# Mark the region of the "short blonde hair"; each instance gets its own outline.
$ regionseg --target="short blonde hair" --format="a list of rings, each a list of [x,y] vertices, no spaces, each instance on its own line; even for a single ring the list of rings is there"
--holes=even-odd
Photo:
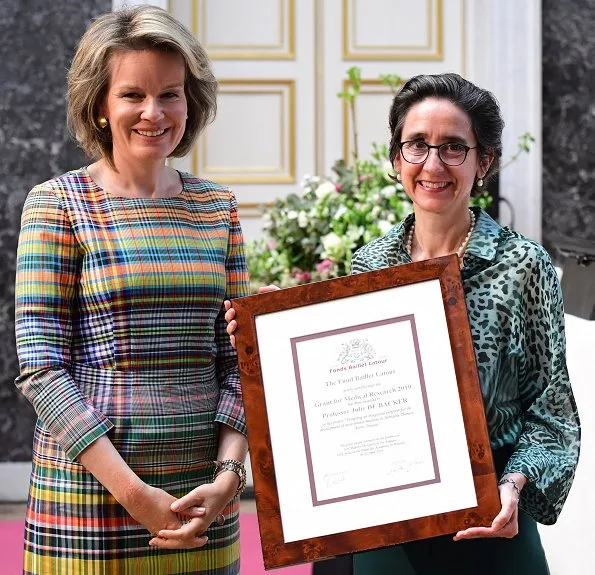
[[[143,5],[123,9],[102,15],[91,24],[80,40],[68,74],[68,100],[67,121],[69,129],[85,152],[92,158],[104,157],[113,165],[111,132],[109,128],[102,129],[96,124],[101,103],[107,92],[110,74],[109,62],[111,55],[118,51],[151,50],[178,53],[184,58],[186,70],[185,92],[188,103],[188,117],[184,134],[171,155],[179,158],[189,152],[202,129],[215,118],[217,83],[213,74],[207,53],[189,30],[163,9],[151,6]]]

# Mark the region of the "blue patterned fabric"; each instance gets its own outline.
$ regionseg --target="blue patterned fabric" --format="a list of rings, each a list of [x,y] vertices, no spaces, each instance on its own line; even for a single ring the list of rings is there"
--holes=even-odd
[[[571,486],[579,456],[580,438],[580,422],[567,371],[565,349],[564,316],[561,291],[556,272],[546,251],[538,244],[506,228],[502,228],[483,211],[475,209],[477,222],[465,254],[462,277],[491,444],[493,449],[509,447],[512,453],[504,472],[520,472],[529,479],[522,492],[520,506],[539,522],[550,524],[556,521]],[[415,218],[412,214],[386,234],[357,251],[353,258],[352,273],[358,273],[412,262],[405,249],[406,234]]]

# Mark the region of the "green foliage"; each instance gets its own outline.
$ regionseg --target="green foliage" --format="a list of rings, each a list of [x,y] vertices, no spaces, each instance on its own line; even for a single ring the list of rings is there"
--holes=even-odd
[[[515,154],[511,156],[507,162],[500,166],[500,171],[506,167],[518,159],[523,152],[528,153],[531,151],[531,145],[535,142],[535,138],[528,132],[527,132],[518,137],[517,150]]]
[[[401,77],[395,74],[384,74],[386,75],[380,74],[379,78],[383,85],[390,87],[393,94],[397,94],[396,93],[403,82]]]
[[[355,103],[354,102],[361,89],[361,69],[355,66],[348,69],[347,74],[349,82],[346,92],[338,92],[337,97],[344,100],[349,104]]]

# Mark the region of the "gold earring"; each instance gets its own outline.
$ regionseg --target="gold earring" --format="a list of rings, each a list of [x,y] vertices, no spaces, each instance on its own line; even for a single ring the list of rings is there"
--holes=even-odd
[[[108,123],[108,122],[107,118],[103,116],[99,116],[97,120],[97,123],[101,129],[105,129],[107,127]]]

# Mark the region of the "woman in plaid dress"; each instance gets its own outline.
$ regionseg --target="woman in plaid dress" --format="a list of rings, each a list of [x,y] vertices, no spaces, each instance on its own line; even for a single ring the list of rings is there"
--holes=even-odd
[[[228,189],[166,167],[165,158],[183,156],[191,149],[199,132],[214,117],[216,85],[207,56],[192,34],[163,10],[144,6],[104,15],[92,24],[81,40],[69,74],[69,124],[81,147],[98,161],[34,187],[25,203],[19,244],[16,299],[16,332],[21,373],[16,383],[38,412],[25,534],[24,574],[195,574],[230,575],[239,573],[238,496],[245,482],[245,425],[236,359],[226,334],[222,308],[223,299],[247,294],[248,281],[235,199]]]

